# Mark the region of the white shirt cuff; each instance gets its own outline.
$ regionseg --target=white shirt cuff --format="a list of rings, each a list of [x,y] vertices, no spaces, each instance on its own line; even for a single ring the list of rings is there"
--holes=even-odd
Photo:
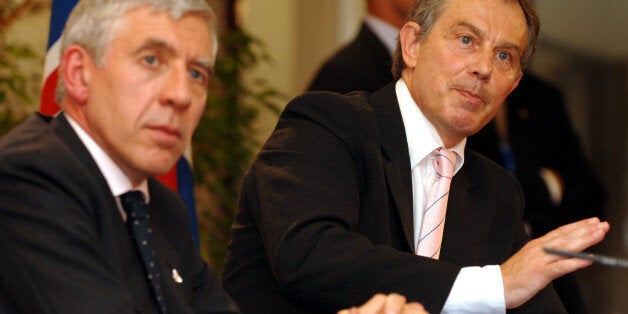
[[[498,265],[490,265],[482,267],[466,267],[462,268],[456,279],[442,311],[443,314],[452,313],[460,314],[469,313],[489,313],[506,313],[503,283],[500,266]]]

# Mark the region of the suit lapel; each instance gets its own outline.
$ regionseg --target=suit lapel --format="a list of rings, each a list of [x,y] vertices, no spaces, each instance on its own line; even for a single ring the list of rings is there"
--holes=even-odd
[[[477,264],[472,256],[484,256],[486,241],[490,227],[490,221],[482,219],[487,210],[486,203],[481,199],[473,194],[473,188],[479,180],[480,175],[474,172],[475,155],[467,150],[465,164],[458,174],[454,177],[450,191],[441,255],[442,260],[451,261],[459,265],[472,265]],[[408,146],[404,126],[395,92],[395,84],[393,83],[370,95],[369,98],[377,117],[385,174],[389,191],[400,218],[407,244],[414,250],[413,241],[413,205],[412,182]]]
[[[408,146],[403,123],[395,91],[395,83],[391,83],[382,89],[370,95],[369,100],[372,105],[377,117],[379,133],[384,165],[384,170],[389,190],[399,215],[405,237],[408,247],[413,248],[413,205],[411,170],[410,166]]]
[[[119,250],[124,244],[129,241],[125,225],[123,224],[115,199],[112,194],[105,179],[93,158],[81,140],[72,128],[62,112],[51,121],[51,127],[55,133],[67,146],[71,153],[78,159],[79,163],[77,167],[84,167],[86,172],[90,174],[89,182],[95,181],[94,187],[98,190],[91,195],[95,205],[94,212],[96,223],[100,229],[101,238],[103,242],[104,252],[107,252],[107,261],[111,263],[112,269],[116,271],[119,276],[123,273],[120,268],[121,262],[121,254]]]
[[[477,265],[479,261],[476,257],[482,257],[486,255],[486,241],[490,227],[490,222],[483,218],[488,209],[486,203],[471,192],[478,179],[472,170],[473,158],[472,154],[466,153],[466,159],[462,169],[455,175],[451,185],[448,203],[440,260],[449,261],[461,266],[472,265]]]

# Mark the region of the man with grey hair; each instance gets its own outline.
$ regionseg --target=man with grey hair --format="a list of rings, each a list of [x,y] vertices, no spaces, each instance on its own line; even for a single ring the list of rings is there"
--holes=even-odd
[[[159,1],[137,0],[86,0],[78,2],[68,21],[64,32],[59,72],[62,82],[57,94],[62,112],[55,117],[33,114],[0,142],[0,294],[0,313],[187,313],[192,312],[237,313],[238,309],[222,289],[213,270],[204,263],[192,238],[185,205],[178,195],[153,178],[168,171],[180,157],[190,140],[204,108],[217,50],[216,17],[204,0]]]
[[[421,0],[416,2],[408,21],[401,29],[392,72],[397,81],[372,93],[361,92],[342,95],[328,92],[312,92],[296,98],[287,105],[273,133],[258,155],[245,179],[223,275],[224,286],[243,311],[262,313],[322,313],[362,302],[373,293],[393,291],[406,296],[409,301],[421,302],[430,313],[565,313],[564,309],[550,283],[553,279],[591,264],[587,260],[565,258],[544,253],[543,247],[572,251],[580,251],[603,240],[610,227],[608,223],[592,218],[566,225],[528,242],[523,223],[523,193],[515,177],[491,161],[465,147],[466,139],[489,122],[521,79],[522,70],[535,47],[538,30],[538,19],[528,0]]]

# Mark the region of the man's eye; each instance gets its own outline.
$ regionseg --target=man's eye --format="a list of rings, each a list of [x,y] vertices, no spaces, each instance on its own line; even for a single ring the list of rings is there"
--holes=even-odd
[[[497,55],[498,59],[502,61],[509,61],[510,59],[510,55],[508,53],[504,52],[498,52]]]
[[[190,70],[189,72],[191,77],[196,79],[201,78],[202,78],[202,74],[199,71],[195,70]]]
[[[145,63],[149,65],[156,65],[157,63],[157,58],[154,56],[146,56],[143,58]]]
[[[460,37],[460,41],[465,45],[467,45],[471,44],[472,40],[470,36],[465,36],[467,35]]]
[[[189,73],[190,77],[196,80],[199,80],[205,82],[208,80],[207,74],[206,76],[202,71],[196,70],[190,70]]]

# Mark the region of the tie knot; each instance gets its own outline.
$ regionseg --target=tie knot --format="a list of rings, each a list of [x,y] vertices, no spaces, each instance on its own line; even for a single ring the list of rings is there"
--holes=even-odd
[[[143,193],[139,191],[130,191],[120,195],[120,201],[123,208],[127,214],[132,220],[141,219],[148,219],[148,215],[145,202]]]
[[[457,160],[457,156],[455,152],[450,151],[444,148],[440,147],[440,148],[434,150],[432,154],[434,158],[434,167],[437,173],[442,177],[452,178],[455,165]]]

